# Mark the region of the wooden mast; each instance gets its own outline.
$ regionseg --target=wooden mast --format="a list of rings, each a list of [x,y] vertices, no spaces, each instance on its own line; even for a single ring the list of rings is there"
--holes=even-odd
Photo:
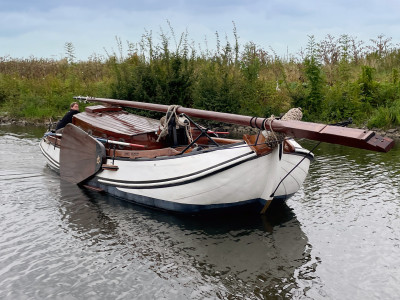
[[[241,115],[209,111],[182,107],[178,107],[177,113],[183,113],[189,116],[244,126],[248,126],[270,130],[283,133],[289,136],[297,138],[303,138],[325,142],[358,148],[381,152],[388,152],[394,145],[394,141],[390,138],[379,136],[372,131],[353,128],[349,128],[301,121],[288,121],[274,120],[271,122],[265,118],[253,117]],[[73,98],[79,100],[84,100],[90,102],[99,102],[111,105],[127,107],[162,112],[167,112],[169,106],[165,105],[125,100],[119,100],[103,98],[85,97],[78,96]]]

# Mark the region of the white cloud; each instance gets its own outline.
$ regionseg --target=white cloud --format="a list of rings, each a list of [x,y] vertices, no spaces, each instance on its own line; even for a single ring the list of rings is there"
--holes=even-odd
[[[394,38],[393,43],[399,43],[397,35],[400,30],[398,18],[399,5],[397,1],[384,0],[376,1],[327,1],[305,0],[301,2],[293,0],[282,1],[244,0],[225,1],[221,0],[187,1],[183,0],[163,1],[158,0],[148,1],[80,1],[76,0],[64,1],[28,1],[25,6],[19,1],[9,2],[0,13],[0,57],[8,54],[14,57],[25,57],[32,55],[39,57],[58,57],[63,55],[65,42],[73,42],[79,59],[85,59],[94,52],[104,54],[103,48],[110,50],[116,47],[115,36],[119,36],[122,41],[138,42],[146,29],[153,31],[156,42],[161,29],[168,32],[167,19],[178,36],[187,29],[190,38],[203,45],[205,36],[212,51],[215,46],[215,32],[218,31],[222,44],[226,35],[233,41],[233,20],[236,25],[241,44],[251,41],[267,49],[271,45],[279,54],[285,54],[288,46],[290,54],[294,54],[301,48],[306,46],[308,35],[315,35],[318,40],[329,34],[336,36],[347,34],[366,41],[382,33]]]

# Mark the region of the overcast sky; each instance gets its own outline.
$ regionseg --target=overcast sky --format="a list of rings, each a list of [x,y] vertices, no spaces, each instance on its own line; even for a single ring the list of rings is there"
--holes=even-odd
[[[204,40],[207,39],[209,50],[216,50],[216,31],[224,44],[226,34],[233,43],[233,22],[235,22],[241,46],[250,41],[266,49],[273,48],[278,54],[283,55],[287,52],[294,55],[302,48],[306,47],[309,35],[314,35],[319,41],[329,34],[338,37],[343,34],[347,34],[367,43],[371,38],[375,38],[380,34],[393,38],[392,44],[400,44],[400,0],[365,0],[361,1],[343,0],[328,1],[320,0],[287,0],[283,1],[273,0],[152,0],[107,0],[0,0],[0,56],[10,56],[16,58],[22,58],[32,56],[39,58],[61,58],[65,56],[65,43],[70,42],[74,45],[76,58],[84,60],[94,53],[102,55],[117,49],[115,37],[119,37],[125,46],[126,41],[137,43],[146,31],[152,31],[155,42],[161,30],[169,32],[168,20],[178,36],[187,30],[190,39],[205,48]]]

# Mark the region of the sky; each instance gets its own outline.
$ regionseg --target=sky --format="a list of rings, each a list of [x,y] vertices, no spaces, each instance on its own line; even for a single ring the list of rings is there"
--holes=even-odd
[[[38,58],[60,59],[66,56],[65,43],[72,43],[77,60],[85,60],[94,54],[104,56],[118,50],[116,37],[121,40],[123,48],[127,50],[127,42],[134,43],[140,42],[142,35],[151,30],[155,44],[160,41],[159,36],[162,31],[170,36],[168,22],[178,38],[183,32],[188,32],[188,39],[203,50],[207,48],[216,51],[216,31],[223,45],[227,39],[233,44],[235,40],[233,34],[234,22],[241,47],[250,41],[265,49],[272,49],[281,57],[288,53],[294,55],[306,47],[309,36],[313,35],[319,42],[329,34],[335,37],[346,34],[368,43],[370,39],[375,39],[381,34],[392,38],[393,45],[400,45],[400,0],[337,0],[333,1],[317,0],[194,0],[87,0],[0,0],[0,57],[25,58],[32,56]]]

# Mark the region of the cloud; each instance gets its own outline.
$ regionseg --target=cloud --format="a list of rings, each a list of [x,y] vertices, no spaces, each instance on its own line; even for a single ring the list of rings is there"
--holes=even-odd
[[[233,0],[229,1],[219,0],[188,1],[182,0],[162,1],[158,0],[140,1],[119,0],[113,1],[95,0],[81,1],[77,0],[63,1],[39,0],[35,1],[8,1],[4,4],[0,13],[0,56],[25,57],[32,55],[39,57],[59,57],[63,55],[65,42],[72,42],[75,47],[77,57],[85,59],[94,52],[104,54],[104,47],[110,51],[116,47],[115,36],[120,37],[122,41],[139,42],[146,29],[152,32],[156,41],[161,31],[168,32],[168,19],[178,37],[187,30],[191,39],[205,47],[204,42],[206,36],[209,48],[213,48],[216,42],[215,31],[223,42],[226,35],[233,42],[233,20],[236,25],[241,44],[251,41],[265,48],[273,47],[278,53],[286,53],[287,49],[293,54],[307,44],[308,35],[315,35],[318,40],[329,34],[336,36],[347,34],[367,41],[382,33],[395,38],[400,30],[397,13],[400,7],[397,1],[384,0],[348,1],[338,0],[334,2],[311,0],[296,1],[292,0],[281,1],[275,0]]]

